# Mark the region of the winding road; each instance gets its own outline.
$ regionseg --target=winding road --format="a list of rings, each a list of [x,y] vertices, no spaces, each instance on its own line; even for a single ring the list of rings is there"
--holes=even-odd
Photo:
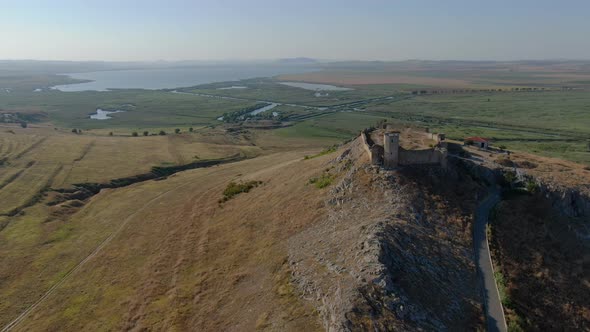
[[[480,204],[476,211],[476,219],[474,233],[474,239],[475,259],[477,266],[478,277],[480,281],[483,293],[486,316],[486,323],[487,331],[507,331],[506,321],[498,289],[495,281],[493,265],[491,259],[486,231],[486,227],[491,210],[500,200],[500,194],[495,188],[489,194]]]

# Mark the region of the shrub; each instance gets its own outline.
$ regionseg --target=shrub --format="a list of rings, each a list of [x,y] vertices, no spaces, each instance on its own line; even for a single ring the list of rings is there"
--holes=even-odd
[[[501,145],[500,144],[499,149],[504,150],[507,148],[505,145]]]
[[[109,134],[109,136],[113,136],[113,132],[109,132],[108,136]]]
[[[78,133],[77,128],[76,130],[75,128],[71,130],[72,133],[76,133],[77,134]]]
[[[324,173],[319,177],[315,178],[311,178],[309,181],[310,184],[314,184],[316,188],[320,189],[324,188],[328,186],[332,183],[334,178],[330,174],[326,173]]]
[[[132,136],[135,137],[139,136],[138,135],[138,133],[134,131],[133,133],[132,131]]]
[[[23,128],[27,128],[28,125],[27,122],[23,122],[25,121],[21,122],[20,121],[20,126]]]
[[[233,181],[228,184],[223,193],[223,197],[220,201],[220,203],[225,202],[228,200],[241,193],[247,193],[252,189],[262,184],[262,181],[252,181],[237,183]]]
[[[158,134],[159,135],[163,136],[167,134],[166,133],[164,130],[160,130]]]
[[[513,172],[509,171],[504,173],[504,178],[507,183],[511,184],[517,180],[516,174]]]
[[[190,127],[189,130],[189,132],[193,132],[194,131],[193,127]]]
[[[496,282],[500,296],[501,301],[503,306],[509,308],[512,306],[512,302],[508,294],[506,281],[502,273],[498,271],[494,271],[494,278]]]
[[[337,146],[333,146],[323,150],[319,153],[315,155],[309,156],[308,155],[304,156],[304,160],[306,160],[322,156],[332,153],[336,151],[337,151]]]
[[[149,134],[149,132],[148,131],[144,131],[143,134],[143,136],[148,136]]]
[[[179,134],[181,130],[178,128],[177,128],[174,130],[176,134]]]
[[[538,188],[537,182],[530,180],[526,182],[526,188],[528,192],[533,193],[537,192]]]

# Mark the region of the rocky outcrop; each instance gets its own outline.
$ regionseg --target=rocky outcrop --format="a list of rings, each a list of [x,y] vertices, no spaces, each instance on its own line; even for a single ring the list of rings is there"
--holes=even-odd
[[[305,298],[315,304],[327,331],[376,330],[383,331],[477,329],[482,322],[479,294],[476,279],[471,242],[471,218],[469,202],[475,197],[456,197],[466,191],[447,184],[452,183],[478,187],[471,180],[458,173],[452,176],[460,177],[458,183],[441,169],[429,167],[391,171],[385,171],[366,162],[363,142],[359,139],[327,166],[340,173],[339,181],[329,192],[326,201],[328,217],[289,240],[289,258],[293,281]]]
[[[537,181],[538,187],[540,191],[545,197],[551,201],[553,207],[562,214],[569,217],[577,217],[584,218],[590,221],[590,195],[587,194],[587,190],[585,191],[581,188],[568,188],[557,185],[545,183],[541,181]],[[590,189],[590,184],[587,188]]]

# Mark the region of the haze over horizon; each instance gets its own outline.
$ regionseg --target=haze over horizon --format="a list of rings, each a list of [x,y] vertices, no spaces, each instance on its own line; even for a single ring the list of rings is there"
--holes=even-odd
[[[405,60],[409,59],[460,60],[590,59],[590,43],[584,43],[590,23],[586,16],[590,9],[590,3],[577,0],[558,3],[551,1],[523,1],[515,3],[506,0],[484,3],[456,0],[443,3],[431,0],[417,2],[372,0],[360,3],[355,1],[325,1],[318,3],[308,0],[289,2],[262,0],[245,1],[225,0],[216,2],[173,0],[166,3],[152,0],[119,2],[112,0],[82,2],[67,0],[45,1],[0,1],[0,38],[3,42],[0,51],[0,59],[133,61],[228,60],[250,60],[300,57],[335,60]]]

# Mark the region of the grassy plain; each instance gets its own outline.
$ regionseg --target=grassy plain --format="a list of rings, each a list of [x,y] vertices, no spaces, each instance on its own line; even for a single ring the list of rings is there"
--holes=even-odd
[[[46,112],[49,116],[51,122],[60,127],[88,129],[111,128],[124,128],[132,130],[141,130],[145,128],[167,128],[209,125],[217,123],[216,118],[226,112],[237,111],[246,107],[253,106],[256,102],[210,98],[184,94],[176,94],[164,91],[136,90],[117,90],[104,92],[65,92],[55,91],[33,92],[11,92],[0,96],[0,109],[9,110],[34,110]],[[113,120],[90,120],[89,115],[95,112],[97,108],[110,110],[121,109],[127,112],[112,114]]]
[[[253,100],[265,100],[282,103],[320,107],[341,105],[361,100],[384,97],[399,94],[398,89],[390,85],[350,86],[346,86],[351,90],[341,91],[322,91],[323,96],[316,96],[316,91],[284,85],[280,81],[273,79],[256,79],[252,80],[243,80],[238,83],[230,82],[212,84],[182,89],[182,91],[214,95],[248,99]],[[247,87],[242,89],[222,89],[221,88],[236,85]]]

